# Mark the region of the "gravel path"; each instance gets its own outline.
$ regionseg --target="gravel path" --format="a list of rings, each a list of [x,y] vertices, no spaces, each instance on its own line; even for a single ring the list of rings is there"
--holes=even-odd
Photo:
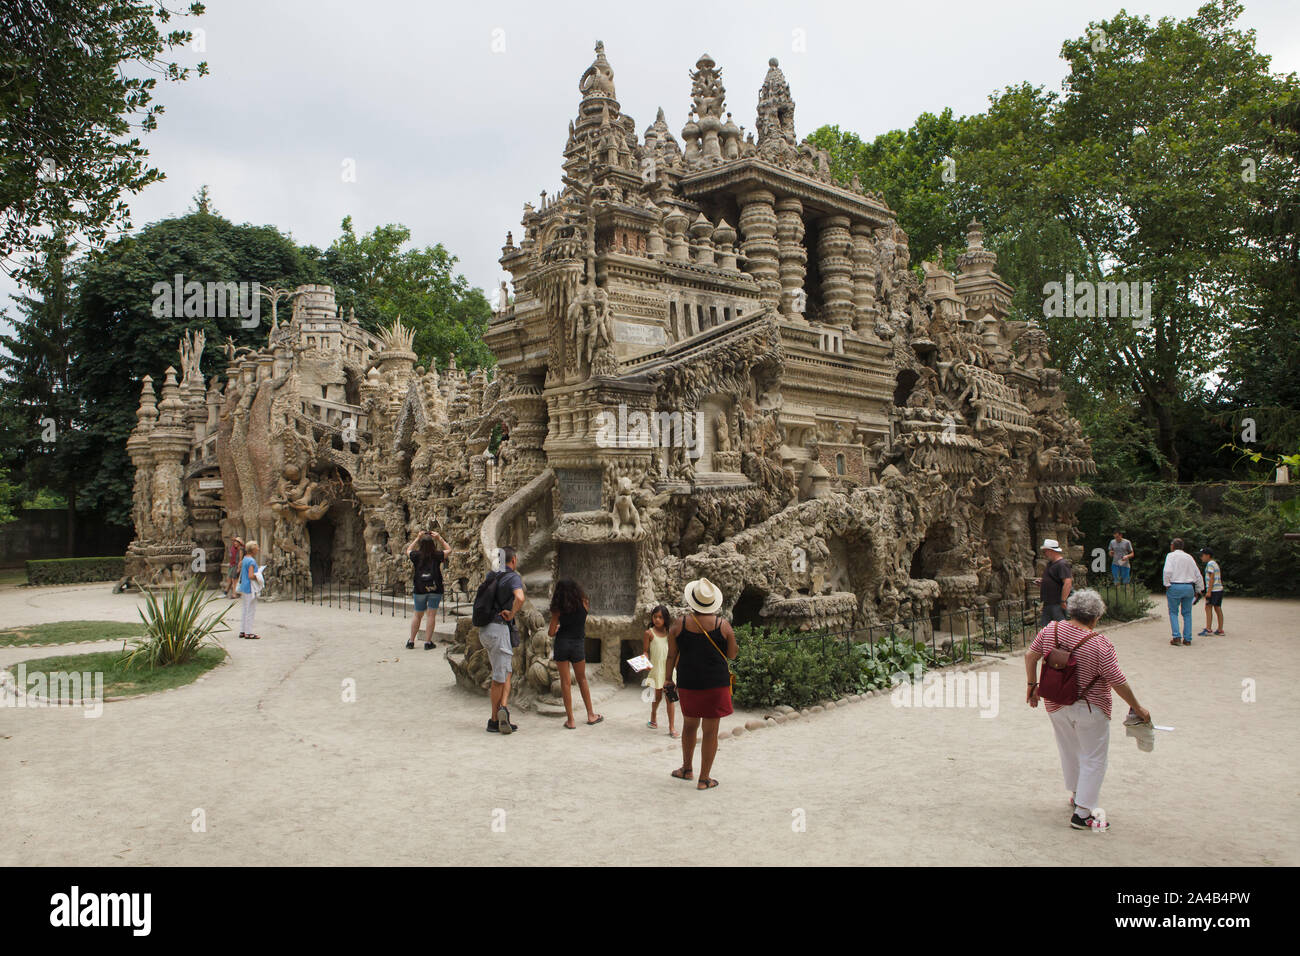
[[[1141,753],[1122,729],[1123,704],[1116,699],[1108,774],[1101,798],[1113,828],[1106,835],[1073,832],[1047,715],[1025,707],[1021,657],[993,661],[981,672],[997,678],[996,717],[970,707],[898,707],[885,695],[725,740],[713,772],[721,786],[707,793],[668,777],[680,756],[661,710],[659,732],[648,731],[639,689],[626,688],[602,705],[604,723],[567,732],[558,719],[516,712],[520,732],[505,738],[484,733],[488,704],[456,688],[442,651],[404,650],[408,621],[282,602],[258,607],[259,643],[225,639],[233,659],[197,684],[146,698],[107,704],[98,720],[71,709],[0,708],[0,864],[462,864],[527,863],[937,864],[1300,865],[1300,835],[1289,821],[1300,786],[1294,734],[1300,723],[1300,602],[1228,599],[1229,637],[1201,638],[1190,648],[1171,648],[1163,616],[1114,630],[1120,663],[1156,722],[1178,728],[1158,735],[1155,753]],[[64,619],[136,620],[138,597],[84,587],[0,589],[0,621],[12,626]],[[83,645],[0,649],[0,664],[89,649]],[[1243,681],[1254,681],[1255,702],[1243,702]],[[739,714],[724,729],[744,726]]]

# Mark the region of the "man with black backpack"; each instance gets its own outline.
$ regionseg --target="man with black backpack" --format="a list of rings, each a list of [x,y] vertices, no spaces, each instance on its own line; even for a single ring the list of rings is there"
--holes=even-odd
[[[486,728],[487,732],[509,734],[518,729],[511,721],[507,705],[512,673],[514,648],[519,644],[516,617],[525,600],[524,582],[516,569],[517,557],[515,549],[506,546],[500,550],[500,570],[491,571],[480,586],[475,596],[472,621],[479,630],[480,643],[488,653],[492,670],[490,696],[491,715]]]

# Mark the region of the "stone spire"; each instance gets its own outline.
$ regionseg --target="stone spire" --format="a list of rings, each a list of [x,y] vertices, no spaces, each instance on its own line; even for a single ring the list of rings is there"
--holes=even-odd
[[[794,147],[796,142],[794,119],[795,104],[791,96],[790,88],[779,66],[779,61],[774,57],[769,60],[769,69],[759,92],[756,123],[760,155],[785,152],[785,147]]]
[[[982,227],[978,220],[972,219],[967,228],[967,250],[956,258],[956,263],[962,275],[982,275],[992,273],[996,267],[997,259],[996,253],[984,248]]]
[[[632,169],[634,165],[633,151],[636,146],[635,127],[630,118],[623,115],[615,93],[614,72],[606,57],[603,42],[596,42],[596,58],[583,74],[578,84],[582,97],[577,118],[571,126],[564,152],[564,171],[570,178],[581,179],[583,172],[596,165]]]
[[[711,57],[705,52],[696,63],[696,70],[689,74],[692,81],[692,102],[693,114],[682,134],[687,143],[687,160],[695,159],[704,164],[715,164],[724,158],[723,116],[726,92],[721,80],[721,71]]]

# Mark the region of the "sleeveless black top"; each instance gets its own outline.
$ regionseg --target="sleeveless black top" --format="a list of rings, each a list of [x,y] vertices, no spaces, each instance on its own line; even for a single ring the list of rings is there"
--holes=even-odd
[[[578,610],[570,613],[561,613],[559,617],[559,624],[555,636],[555,640],[568,639],[585,639],[585,623],[588,613],[584,607]]]
[[[730,674],[727,660],[724,656],[727,649],[727,642],[721,631],[721,618],[717,618],[718,625],[708,632],[708,636],[687,629],[685,621],[676,639],[679,657],[676,666],[677,686],[687,690],[705,690],[730,686]]]

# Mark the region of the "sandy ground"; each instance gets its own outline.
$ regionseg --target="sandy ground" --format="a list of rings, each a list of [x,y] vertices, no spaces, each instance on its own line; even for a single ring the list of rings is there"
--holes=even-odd
[[[1072,832],[1052,733],[1045,712],[1024,706],[1021,657],[992,661],[986,672],[998,677],[997,716],[984,719],[975,708],[899,708],[885,695],[724,741],[714,769],[721,786],[707,793],[668,777],[681,752],[665,730],[649,731],[639,689],[625,688],[601,706],[606,722],[568,732],[557,719],[516,712],[521,731],[508,737],[486,734],[487,703],[456,688],[442,651],[405,651],[406,621],[286,602],[259,606],[260,643],[226,638],[233,660],[197,684],[146,698],[107,704],[98,720],[74,710],[0,708],[0,864],[709,864],[933,864],[1300,865],[1300,837],[1293,823],[1300,773],[1294,736],[1300,723],[1300,602],[1227,599],[1228,635],[1173,649],[1163,616],[1113,631],[1121,665],[1157,723],[1174,725],[1147,755],[1125,736],[1117,698],[1103,804],[1113,828],[1106,834]],[[6,627],[62,619],[135,620],[137,597],[85,587],[0,589],[0,621]],[[0,664],[116,645],[0,649]],[[1255,681],[1255,703],[1242,700],[1246,680]],[[356,702],[342,701],[347,680],[355,681]],[[207,829],[196,833],[195,810],[202,810]]]

